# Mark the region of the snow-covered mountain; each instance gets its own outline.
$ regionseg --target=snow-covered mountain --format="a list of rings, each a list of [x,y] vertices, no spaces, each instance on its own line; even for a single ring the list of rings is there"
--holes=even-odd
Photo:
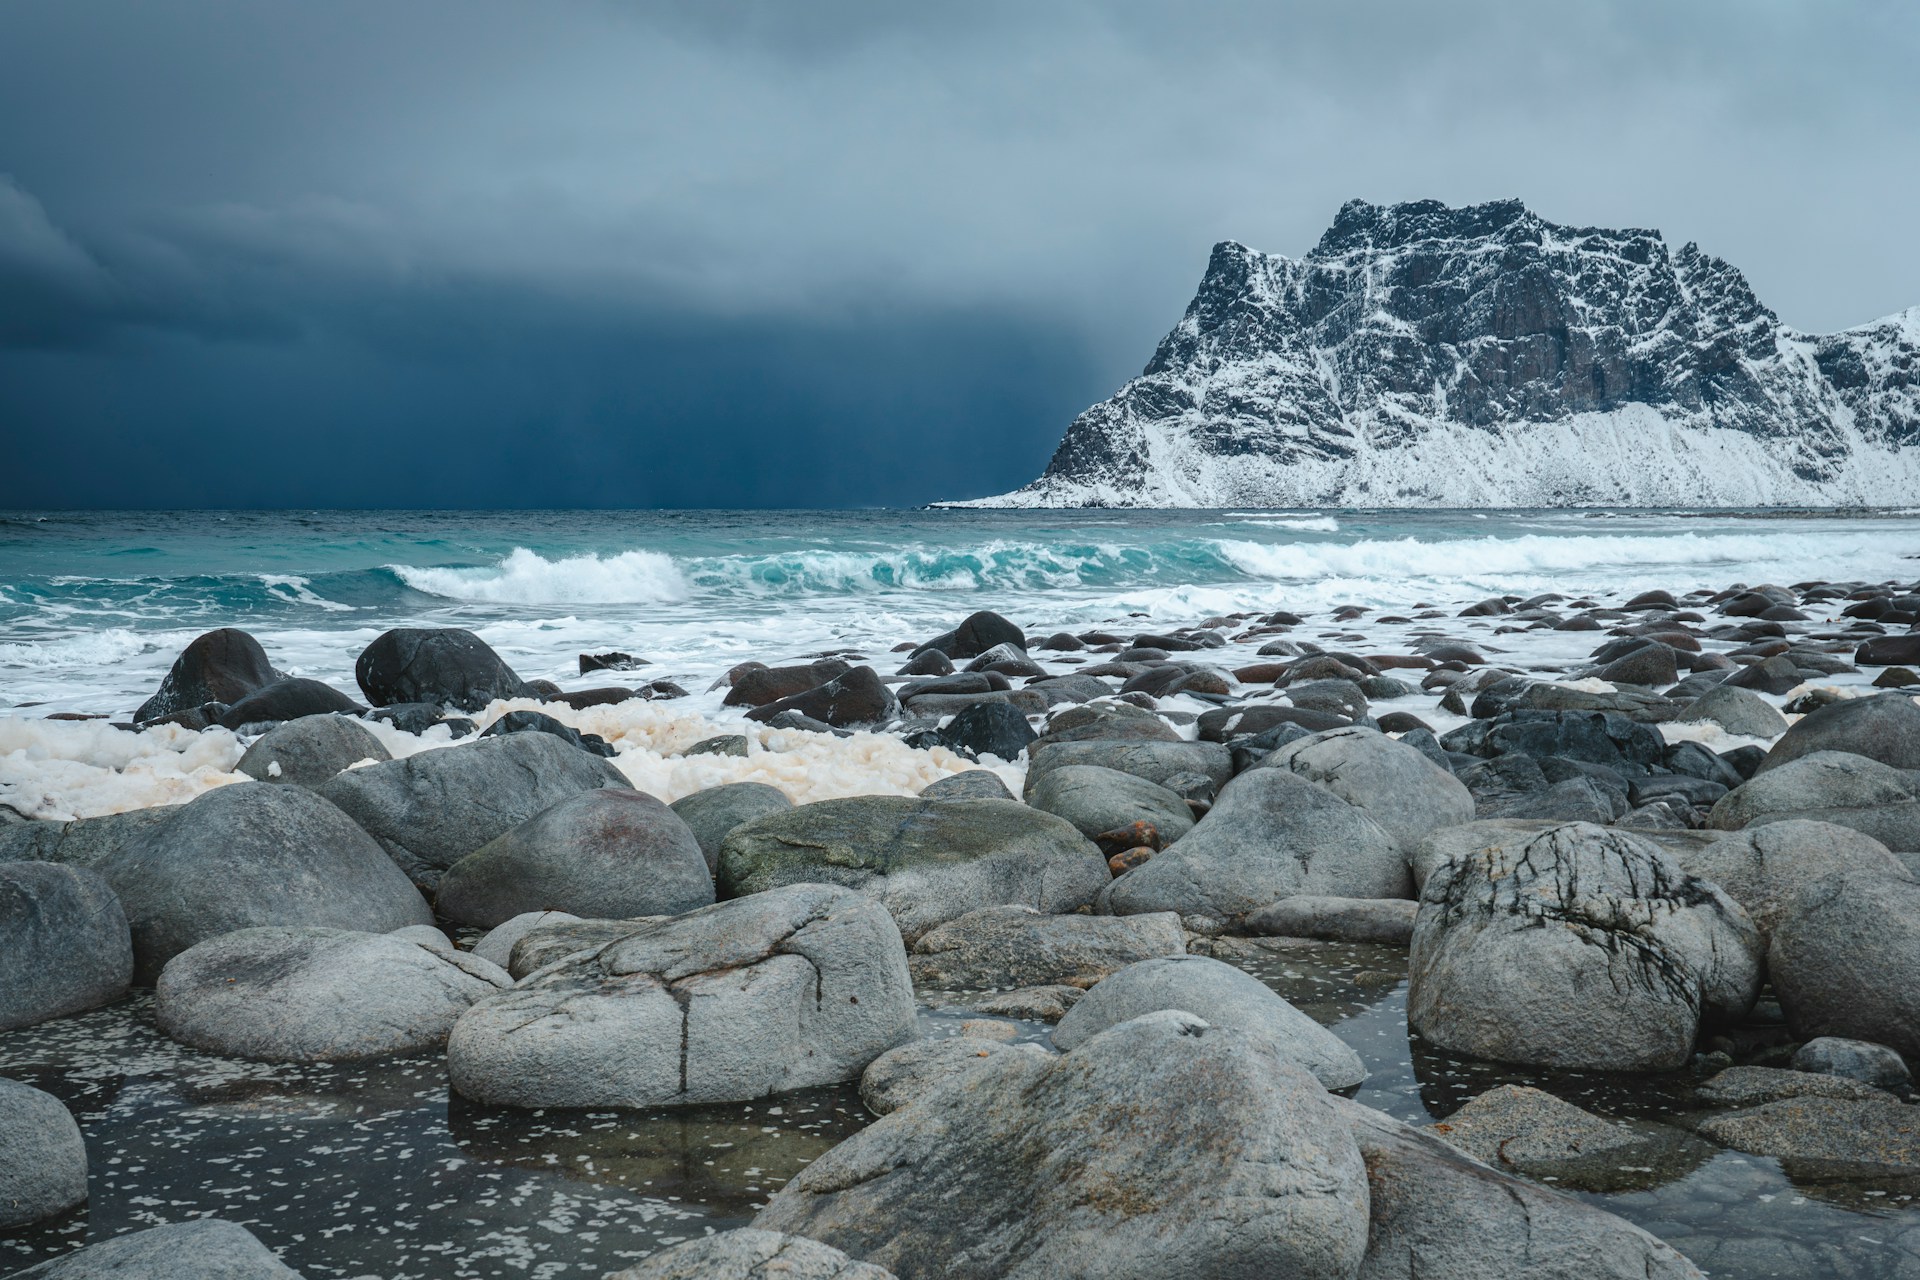
[[[1674,252],[1657,231],[1565,227],[1545,221],[1514,200],[1455,209],[1430,201],[1381,206],[1351,201],[1307,256],[1297,261],[1225,242],[1216,246],[1195,298],[1139,376],[1072,422],[1042,477],[1019,491],[958,506],[1445,506],[1907,504],[1920,500],[1920,308],[1825,337],[1788,330],[1755,296],[1738,270],[1689,243]]]

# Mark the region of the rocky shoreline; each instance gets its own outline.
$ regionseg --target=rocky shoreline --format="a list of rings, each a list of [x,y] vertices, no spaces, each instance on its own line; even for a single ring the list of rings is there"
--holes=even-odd
[[[740,1186],[721,1231],[612,1267],[562,1234],[541,1253],[569,1274],[878,1276],[1616,1276],[1920,1274],[1920,1234],[1903,1221],[1920,1177],[1920,1132],[1909,1073],[1920,1031],[1920,585],[1820,582],[1629,598],[1498,597],[1384,616],[1360,607],[1050,632],[983,611],[886,655],[842,651],[738,664],[709,688],[627,653],[579,654],[580,688],[524,679],[468,631],[390,630],[357,656],[354,693],[281,671],[244,630],[203,635],[127,721],[35,720],[36,731],[85,735],[122,781],[159,754],[205,762],[169,775],[177,803],[118,811],[97,774],[63,764],[0,813],[0,1076],[4,1145],[34,1154],[0,1169],[0,1246],[31,1239],[32,1276],[171,1275],[216,1256],[234,1277],[295,1275],[304,1248],[267,1218],[155,1214],[82,1250],[90,1179],[117,1187],[98,1064],[63,1078],[61,1027],[142,1039],[157,1087],[201,1060],[250,1071],[445,1071],[446,1105],[504,1117],[762,1107],[854,1087],[874,1121]],[[1805,1197],[1889,1218],[1874,1248],[1742,1244],[1742,1233],[1664,1214],[1655,1234],[1607,1209],[1726,1160],[1771,1160]],[[1415,1100],[1394,1099],[1362,1024],[1399,1045]],[[1346,993],[1322,1008],[1311,983]]]

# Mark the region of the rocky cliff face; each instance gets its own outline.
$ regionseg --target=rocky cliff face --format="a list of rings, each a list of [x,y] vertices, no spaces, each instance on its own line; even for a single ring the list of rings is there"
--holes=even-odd
[[[1027,488],[969,506],[1443,506],[1900,504],[1920,497],[1920,307],[1837,335],[1812,336],[1785,328],[1733,267],[1690,244],[1673,251],[1656,231],[1564,227],[1540,219],[1516,200],[1455,209],[1431,201],[1382,206],[1351,201],[1303,260],[1263,254],[1229,241],[1216,246],[1196,297],[1138,378],[1073,421],[1044,474]]]

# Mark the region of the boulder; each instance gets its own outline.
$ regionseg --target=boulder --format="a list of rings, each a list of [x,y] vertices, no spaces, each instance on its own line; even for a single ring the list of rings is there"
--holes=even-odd
[[[1206,817],[1183,839],[1115,880],[1101,893],[1099,909],[1122,916],[1162,910],[1236,923],[1281,899],[1302,894],[1344,897],[1407,898],[1411,892],[1406,857],[1398,843],[1366,814],[1319,785],[1285,770],[1261,768],[1242,774],[1223,788]]]
[[[60,1101],[48,1093],[16,1081],[0,1078],[0,1185],[0,1231],[8,1231],[52,1218],[86,1201],[88,1194],[88,1154],[78,1124]]]
[[[940,924],[981,907],[1019,902],[1051,915],[1086,906],[1111,878],[1100,851],[1064,820],[1012,802],[992,800],[934,800],[880,796],[861,796],[818,802],[767,815],[736,827],[722,845],[718,877],[724,893],[737,897],[795,883],[826,882],[860,890],[886,905],[910,943]]]
[[[851,664],[839,659],[825,659],[806,664],[781,667],[759,667],[742,673],[732,684],[722,704],[732,706],[758,707],[783,700],[819,687],[851,670]]]
[[[679,914],[714,902],[714,887],[706,858],[693,831],[672,809],[654,797],[632,789],[602,788],[570,795],[456,862],[440,879],[434,904],[439,914],[459,923],[490,928],[531,910],[557,910],[583,917],[619,918]]]
[[[524,696],[525,684],[499,655],[469,630],[454,628],[402,628],[386,631],[366,647],[355,662],[356,680],[371,705],[378,707],[404,703],[430,703],[476,713],[495,700]]]
[[[424,888],[434,888],[447,867],[562,799],[597,787],[625,788],[631,785],[614,765],[545,733],[521,733],[420,752],[409,757],[342,773],[318,789],[319,794],[340,808],[372,836],[401,870]]]
[[[548,925],[577,922],[579,918],[563,911],[529,911],[509,919],[490,930],[472,946],[472,955],[499,966],[504,970],[509,967],[514,946],[524,937],[535,930]]]
[[[1104,739],[1061,741],[1031,750],[1022,794],[1029,797],[1052,769],[1081,765],[1103,767],[1158,783],[1181,774],[1196,772],[1204,774],[1223,787],[1234,774],[1230,749],[1218,743]]]
[[[1920,1057],[1920,882],[1870,870],[1836,871],[1802,889],[1776,923],[1768,953],[1768,972],[1790,1027],[1798,1037],[1834,1036],[1875,1042],[1909,1057]]]
[[[1488,720],[1477,720],[1441,736],[1442,745],[1449,751],[1490,758],[1515,753],[1536,757],[1556,757],[1609,767],[1629,777],[1664,764],[1665,742],[1658,730],[1615,713],[1523,709],[1504,712]]]
[[[1849,752],[1819,751],[1761,773],[1716,802],[1709,814],[1708,826],[1722,830],[1737,830],[1793,818],[1837,824],[1863,833],[1894,851],[1920,850],[1920,772],[1903,771]]]
[[[354,764],[366,759],[379,763],[392,759],[388,751],[360,721],[333,714],[319,714],[285,720],[252,744],[235,767],[237,771],[257,780],[316,788]]]
[[[975,1012],[986,1015],[1052,1023],[1057,1023],[1084,995],[1084,989],[1060,984],[1015,988],[1015,989],[971,999],[970,1004]]]
[[[217,723],[230,730],[239,731],[251,726],[274,724],[310,716],[339,714],[358,715],[367,709],[343,693],[319,681],[295,677],[284,677],[233,702],[219,717]]]
[[[1281,746],[1262,762],[1263,767],[1282,768],[1322,786],[1363,812],[1402,845],[1410,845],[1435,828],[1472,821],[1475,803],[1470,792],[1450,771],[1440,768],[1414,747],[1370,729],[1355,726],[1318,733]]]
[[[1887,1046],[1866,1041],[1839,1037],[1821,1036],[1808,1041],[1796,1051],[1792,1063],[1795,1071],[1821,1074],[1863,1083],[1872,1087],[1903,1094],[1912,1088],[1911,1074],[1900,1054]]]
[[[1326,1089],[1348,1089],[1361,1083],[1369,1074],[1357,1053],[1262,982],[1230,964],[1203,956],[1173,955],[1138,961],[1096,984],[1063,1017],[1053,1033],[1054,1046],[1067,1052],[1114,1026],[1159,1010],[1184,1010],[1217,1027],[1240,1029],[1266,1036],[1288,1060],[1307,1070]]]
[[[455,1023],[447,1052],[452,1087],[478,1102],[529,1107],[639,1107],[745,1101],[784,1091],[833,1084],[856,1078],[874,1057],[913,1036],[914,1002],[900,934],[885,910],[860,894],[825,884],[795,884],[666,919],[634,922],[627,935],[594,951],[575,953],[528,976],[515,989],[480,1000]]]
[[[1023,713],[1008,703],[975,703],[959,712],[939,732],[942,743],[950,749],[971,757],[990,755],[1006,761],[1017,760],[1037,736]]]
[[[1901,770],[1920,770],[1920,702],[1901,692],[1832,701],[1802,717],[1775,742],[1756,772],[1762,773],[1821,751],[1849,752]]]
[[[300,1274],[281,1263],[270,1250],[241,1224],[217,1218],[203,1218],[135,1231],[112,1237],[15,1274],[11,1280],[300,1280]]]
[[[511,985],[506,971],[486,960],[399,934],[376,934],[336,928],[274,926],[239,930],[203,941],[170,959],[156,984],[154,1013],[160,1028],[175,1041],[215,1053],[274,1062],[354,1061],[426,1051],[441,1046],[456,1018],[476,1000]]]
[[[1013,1053],[1047,1056],[1047,1050],[1033,1043],[1017,1044],[962,1035],[916,1041],[887,1051],[874,1060],[861,1076],[860,1099],[875,1116],[886,1115],[916,1101],[955,1077],[968,1074],[1000,1054]]]
[[[1434,867],[1423,892],[1410,953],[1409,1027],[1437,1048],[1478,1058],[1567,1069],[1666,1070],[1687,1062],[1702,1025],[1735,1021],[1752,1008],[1761,980],[1759,936],[1745,912],[1719,889],[1685,873],[1655,844],[1627,833],[1576,823],[1550,828],[1521,843],[1491,845]]]
[[[1612,683],[1646,686],[1665,686],[1673,684],[1678,678],[1677,652],[1671,647],[1656,641],[1649,641],[1606,663],[1596,673],[1599,678]]]
[[[1159,847],[1173,843],[1193,829],[1195,823],[1190,806],[1179,795],[1144,778],[1097,766],[1069,766],[1048,771],[1026,798],[1029,806],[1065,819],[1089,839],[1142,822],[1151,825],[1159,837]]]
[[[1871,666],[1920,666],[1920,634],[1878,636],[1868,640],[1856,650],[1854,659],[1857,664]]]
[[[647,917],[631,920],[587,919],[566,919],[563,913],[555,913],[557,918],[527,928],[510,946],[507,967],[511,978],[518,981],[556,961],[578,952],[597,950],[665,917]]]
[[[1800,1097],[1767,1103],[1754,1108],[1709,1116],[1698,1125],[1698,1132],[1712,1140],[1752,1154],[1779,1159],[1804,1177],[1877,1179],[1920,1173],[1920,1109],[1894,1100],[1850,1100],[1826,1097]]]
[[[1446,862],[1471,855],[1493,845],[1520,843],[1558,824],[1551,820],[1506,818],[1479,820],[1433,830],[1408,848],[1408,861],[1416,896],[1422,891],[1433,870]]]
[[[1743,688],[1721,684],[1686,706],[1678,717],[1683,721],[1716,723],[1732,735],[1770,739],[1778,738],[1788,731],[1788,723],[1778,709],[1757,694]]]
[[[1896,879],[1912,879],[1906,867],[1877,841],[1852,829],[1823,822],[1791,819],[1763,824],[1730,834],[1699,850],[1675,856],[1683,870],[1719,886],[1747,911],[1767,941],[1800,891],[1828,874],[1845,870],[1873,871]]]
[[[1120,969],[1149,957],[1185,954],[1185,939],[1178,918],[1170,914],[1111,917],[1080,915],[1043,915],[1026,906],[1008,905],[975,910],[925,933],[912,947],[908,963],[917,986],[949,990],[1015,988],[1039,985],[1091,986]]]
[[[604,1280],[895,1280],[892,1274],[878,1267],[854,1261],[838,1250],[805,1238],[749,1228],[739,1228],[690,1240],[653,1254],[637,1265],[609,1274]]]
[[[1704,1081],[1695,1091],[1696,1099],[1712,1108],[1743,1108],[1797,1097],[1824,1097],[1857,1100],[1893,1100],[1890,1093],[1858,1080],[1833,1075],[1748,1065],[1726,1068]]]
[[[921,789],[919,796],[923,799],[990,799],[1011,800],[1015,798],[999,775],[987,769],[971,769],[943,777]]]
[[[0,825],[0,863],[15,861],[38,861],[85,867],[96,866],[113,851],[168,820],[179,809],[178,805],[166,805],[68,821],[37,820]]]
[[[872,725],[896,717],[900,709],[892,691],[870,666],[858,666],[814,689],[755,707],[746,714],[749,719],[766,723],[787,712],[795,712],[826,725],[840,727]]]
[[[709,788],[684,796],[669,806],[691,830],[711,872],[717,869],[720,848],[727,834],[743,823],[767,814],[792,809],[793,803],[783,792],[767,783],[739,782]]]
[[[1058,1057],[1003,1053],[837,1145],[785,1184],[753,1225],[803,1235],[889,1269],[904,1280],[1144,1280],[1284,1276],[1300,1280],[1346,1280],[1354,1275],[1366,1248],[1366,1169],[1324,1090],[1265,1037],[1168,1011],[1122,1024]]]
[[[1418,906],[1416,900],[1387,898],[1367,899],[1303,895],[1284,898],[1250,915],[1244,924],[1248,932],[1259,935],[1303,938],[1409,947]]]
[[[212,703],[231,704],[280,679],[257,640],[243,630],[224,628],[200,635],[181,652],[156,692],[132,716],[135,723],[144,724]]]
[[[1248,703],[1235,706],[1214,708],[1199,715],[1197,732],[1200,742],[1223,743],[1235,737],[1260,734],[1284,724],[1295,725],[1310,732],[1319,732],[1353,724],[1353,717],[1302,707],[1272,703]]]
[[[939,650],[952,659],[973,659],[1000,645],[1007,644],[1024,651],[1027,647],[1025,634],[1020,627],[998,614],[990,611],[979,611],[969,616],[955,629],[929,640],[915,651],[916,655],[926,650]]]
[[[523,733],[539,733],[549,735],[578,749],[603,758],[612,758],[616,753],[615,749],[600,736],[581,732],[550,715],[535,710],[521,709],[507,712],[493,721],[481,734],[481,738],[494,738]]]
[[[0,980],[0,1032],[109,1004],[127,992],[133,969],[133,954],[126,916],[106,878],[92,869],[40,862],[0,862]]]
[[[680,753],[685,757],[708,755],[739,758],[746,758],[748,754],[748,738],[743,734],[719,734],[700,740]]]
[[[1473,1098],[1428,1130],[1490,1167],[1589,1191],[1609,1191],[1644,1185],[1649,1173],[1674,1175],[1699,1162],[1699,1143],[1675,1128],[1649,1124],[1636,1125],[1602,1118],[1546,1092],[1526,1086],[1503,1085]]]
[[[251,782],[217,788],[178,808],[167,820],[112,853],[98,865],[119,898],[131,927],[136,983],[152,983],[167,962],[196,943],[241,929],[266,925],[306,925],[386,931],[433,920],[426,902],[376,843],[341,810],[306,788]]]

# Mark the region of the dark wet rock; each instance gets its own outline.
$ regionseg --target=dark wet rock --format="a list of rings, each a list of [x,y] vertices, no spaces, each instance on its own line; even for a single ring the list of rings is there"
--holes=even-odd
[[[583,676],[596,671],[628,671],[652,664],[647,660],[624,652],[615,651],[601,654],[578,654],[578,673]]]
[[[779,789],[768,784],[748,781],[721,785],[695,792],[674,802],[670,807],[690,829],[698,844],[710,872],[717,868],[720,849],[727,835],[742,823],[773,813],[793,808],[792,801]]]
[[[1602,1118],[1546,1092],[1525,1086],[1503,1085],[1471,1099],[1428,1131],[1491,1167],[1590,1191],[1614,1190],[1645,1183],[1647,1166],[1681,1165],[1683,1169],[1697,1163],[1700,1153],[1687,1150],[1698,1143],[1676,1129],[1655,1125],[1634,1125]]]
[[[152,983],[168,960],[198,942],[240,929],[266,925],[306,925],[387,930],[432,922],[428,905],[376,843],[341,810],[308,789],[251,782],[217,788],[176,809],[167,819],[108,855],[98,866],[120,899],[131,928],[136,983]]]
[[[1028,747],[1030,762],[1041,749],[1056,743],[1086,741],[1148,741],[1181,742],[1180,734],[1166,721],[1153,712],[1122,702],[1103,702],[1097,705],[1080,705],[1051,713],[1045,732]]]
[[[1537,757],[1553,756],[1603,765],[1625,773],[1643,772],[1664,762],[1665,743],[1658,730],[1618,715],[1598,712],[1545,711],[1528,709],[1508,712],[1486,721],[1477,721],[1441,736],[1442,745],[1448,750],[1487,758],[1516,752]]]
[[[918,652],[930,649],[941,651],[950,658],[958,660],[975,658],[999,645],[1009,644],[1023,651],[1028,648],[1024,632],[1017,625],[992,611],[979,611],[969,616],[955,629],[927,641]]]
[[[775,1195],[754,1225],[806,1235],[893,1270],[902,1279],[1137,1280],[1175,1275],[1191,1280],[1280,1275],[1306,1280],[1347,1280],[1359,1266],[1366,1244],[1366,1167],[1323,1089],[1268,1038],[1167,1011],[1122,1024],[1060,1056],[1003,1053],[879,1121],[812,1163]]]
[[[1306,708],[1269,703],[1247,703],[1234,706],[1218,708],[1202,713],[1198,722],[1198,735],[1201,742],[1219,743],[1237,736],[1261,733],[1283,724],[1294,724],[1312,733],[1346,726],[1353,722],[1351,717]]]
[[[557,699],[563,692],[556,682],[543,678],[536,678],[523,682],[522,696],[537,699],[544,702]]]
[[[82,1249],[15,1274],[12,1280],[300,1280],[300,1274],[280,1262],[272,1251],[242,1225],[224,1219],[202,1218],[135,1231],[103,1240]]]
[[[211,703],[232,704],[280,679],[257,640],[248,633],[231,627],[205,633],[190,643],[176,659],[157,691],[133,715],[134,723],[145,724]]]
[[[1666,767],[1675,773],[1717,783],[1729,789],[1739,785],[1747,778],[1725,759],[1698,742],[1684,740],[1669,745],[1665,759]]]
[[[448,1069],[455,1090],[480,1102],[530,1107],[635,1107],[736,1101],[855,1079],[878,1054],[912,1037],[914,1001],[899,932],[882,907],[858,893],[823,884],[794,884],[671,918],[633,922],[619,940],[551,964],[508,991],[480,1000],[456,1022],[449,1043]]]
[[[1714,804],[1707,823],[1715,829],[1732,830],[1792,819],[1804,819],[1838,824],[1866,834],[1893,850],[1920,850],[1920,772],[1898,770],[1865,757],[1838,751],[1818,751],[1761,773]]]
[[[1906,694],[1884,694],[1835,701],[1801,718],[1775,743],[1757,772],[1763,773],[1819,751],[1841,751],[1863,756],[1898,769],[1920,770],[1920,704]]]
[[[793,709],[773,713],[763,722],[771,729],[802,731],[843,738],[851,737],[854,730],[836,727]]]
[[[1101,909],[1120,915],[1164,910],[1233,924],[1283,898],[1298,895],[1407,898],[1411,884],[1402,847],[1372,819],[1325,788],[1285,770],[1261,768],[1243,773],[1223,788],[1207,815],[1188,835],[1141,866],[1112,881],[1100,896]]]
[[[969,1074],[1000,1054],[1023,1053],[1046,1058],[1048,1052],[1036,1044],[1015,1044],[966,1036],[957,1036],[938,1039],[920,1040],[887,1051],[868,1065],[860,1080],[860,1099],[874,1115],[882,1116],[905,1107],[947,1082]]]
[[[1063,704],[1081,704],[1111,697],[1117,692],[1110,684],[1090,675],[1074,673],[1062,675],[1052,675],[1030,679],[1025,686],[1026,691],[1039,693],[1046,698],[1050,707]]]
[[[1832,1075],[1749,1065],[1730,1067],[1702,1082],[1695,1091],[1696,1099],[1707,1106],[1717,1108],[1744,1108],[1792,1098],[1811,1097],[1888,1101],[1895,1100],[1888,1092],[1857,1080]]]
[[[423,751],[412,756],[340,774],[317,790],[369,833],[405,873],[423,887],[434,888],[445,868],[562,799],[600,787],[627,788],[629,782],[613,765],[550,734],[534,732],[483,739],[453,747]]]
[[[387,761],[392,756],[376,737],[359,722],[339,715],[326,714],[290,719],[272,729],[251,745],[235,767],[237,771],[260,781],[317,787],[360,760]]]
[[[275,724],[308,716],[332,714],[357,715],[368,710],[344,694],[321,682],[305,678],[286,677],[251,693],[228,706],[218,719],[220,726],[237,731],[256,725]]]
[[[641,690],[623,686],[608,686],[576,691],[563,691],[549,697],[547,701],[560,704],[574,710],[583,710],[595,707],[619,705],[634,699],[646,700],[652,696],[653,691],[651,687]],[[665,686],[669,682],[658,682]]]
[[[104,876],[89,868],[49,862],[0,862],[0,1032],[106,1005],[126,993],[132,976],[133,954],[128,924],[120,902]]]
[[[1912,1087],[1911,1073],[1898,1052],[1884,1045],[1862,1040],[1828,1036],[1821,1036],[1808,1041],[1795,1053],[1792,1064],[1796,1071],[1823,1074],[1854,1081],[1899,1094],[1907,1093]]]
[[[1016,799],[999,775],[987,769],[970,769],[941,778],[923,788],[919,793],[921,799],[987,799],[1010,800]]]
[[[424,702],[476,713],[495,700],[522,696],[525,684],[500,656],[470,631],[454,628],[426,629],[402,628],[389,630],[369,644],[356,661],[355,676],[363,692],[373,706]]]
[[[1623,832],[1577,823],[1550,828],[1519,844],[1492,844],[1434,866],[1425,884],[1410,953],[1409,1026],[1438,1048],[1479,1058],[1569,1069],[1663,1071],[1686,1063],[1703,1023],[1734,1022],[1752,1007],[1761,982],[1760,937],[1743,910],[1718,888],[1684,873],[1659,846]]]
[[[1435,828],[1473,820],[1475,802],[1467,787],[1411,746],[1370,729],[1355,727],[1318,733],[1281,746],[1262,762],[1262,767],[1281,768],[1323,786],[1368,815],[1400,843],[1409,844]]]
[[[1014,988],[1033,985],[1063,985],[1086,988],[1138,960],[1185,953],[1184,935],[1177,916],[1169,914],[1116,917],[1080,915],[1044,915],[1026,906],[1008,905],[976,910],[929,931],[913,945],[908,962],[917,985],[945,990]]]
[[[826,882],[860,890],[887,906],[910,943],[940,924],[981,907],[1020,902],[1047,913],[1072,911],[1087,904],[1111,879],[1099,850],[1064,820],[1015,803],[995,800],[935,800],[882,796],[863,796],[824,801],[761,817],[735,828],[722,845],[718,879],[725,894],[743,895],[801,882]]]
[[[898,669],[897,674],[908,676],[943,677],[955,673],[954,664],[945,653],[937,649],[924,649],[915,653]]]
[[[1873,682],[1874,688],[1901,689],[1913,689],[1920,684],[1920,673],[1908,667],[1889,667],[1878,675]]]
[[[1087,646],[1085,642],[1068,632],[1057,632],[1040,641],[1032,647],[1044,651],[1077,652],[1084,650]]]
[[[870,666],[858,666],[808,691],[757,706],[747,713],[749,719],[767,723],[784,712],[795,712],[835,728],[875,724],[898,715],[899,705],[893,693]]]
[[[16,1081],[0,1078],[0,1185],[0,1231],[7,1231],[52,1218],[86,1201],[88,1193],[88,1155],[78,1124],[60,1101],[48,1093]]]
[[[84,867],[97,865],[114,850],[168,819],[181,806],[167,805],[69,821],[33,820],[0,825],[0,866],[11,861],[51,862]]]
[[[1799,891],[1775,926],[1768,955],[1768,972],[1791,1029],[1800,1037],[1835,1036],[1881,1043],[1909,1057],[1920,1057],[1920,882],[1870,870],[1851,870],[1830,874]]]
[[[1822,1097],[1799,1097],[1706,1118],[1697,1128],[1704,1137],[1749,1153],[1776,1158],[1802,1173],[1831,1178],[1873,1178],[1920,1173],[1920,1108],[1893,1101],[1861,1101]]]
[[[749,754],[747,736],[740,734],[719,734],[696,742],[681,754],[686,757],[708,755],[744,758]]]
[[[1413,899],[1364,899],[1298,895],[1282,899],[1250,915],[1244,924],[1249,933],[1271,936],[1296,937],[1403,947],[1409,946],[1419,903]]]
[[[1678,678],[1677,653],[1671,646],[1654,641],[1648,641],[1607,662],[1594,674],[1610,683],[1649,686],[1665,686],[1673,684]]]
[[[411,703],[399,703],[372,709],[364,715],[365,719],[386,723],[404,732],[421,734],[437,725],[446,724],[452,737],[459,738],[472,734],[477,729],[472,721],[464,717],[449,717],[439,705],[431,703],[415,702]]]
[[[1037,736],[1023,713],[1008,704],[978,703],[961,711],[939,732],[943,742],[949,749],[974,757],[990,755],[1006,761],[1016,761]]]
[[[1628,784],[1627,794],[1630,803],[1637,809],[1663,802],[1678,809],[1694,806],[1709,807],[1731,789],[1727,784],[1718,780],[1702,779],[1682,774],[1657,774],[1632,779]],[[1622,818],[1623,824],[1632,825],[1630,818]]]
[[[1098,766],[1069,766],[1047,771],[1026,798],[1029,806],[1065,819],[1089,839],[1142,821],[1154,827],[1162,848],[1186,835],[1194,826],[1194,817],[1186,801],[1175,793],[1143,778]]]
[[[611,745],[597,735],[584,734],[545,713],[529,710],[513,710],[499,717],[481,734],[482,739],[522,733],[540,733],[549,735],[578,749],[603,758],[610,758],[616,753]]]
[[[510,979],[501,967],[445,946],[431,946],[401,933],[376,934],[336,928],[274,926],[240,930],[204,940],[169,960],[156,985],[154,1014],[162,1030],[178,1042],[225,1055],[280,1062],[352,1061],[425,1051],[442,1045],[456,1018],[477,999],[508,987]]]
[[[1909,634],[1902,636],[1882,636],[1871,639],[1859,646],[1854,657],[1856,663],[1866,666],[1920,665],[1920,634]]]
[[[1720,687],[1749,689],[1775,695],[1785,694],[1804,682],[1799,670],[1790,659],[1782,655],[1776,655],[1748,665],[1726,679]]]
[[[902,686],[899,691],[900,700],[910,706],[916,698],[926,695],[955,694],[982,694],[1011,688],[1010,683],[1003,677],[998,678],[988,673],[961,672],[946,676],[913,682]]]
[[[728,706],[759,707],[784,700],[820,687],[852,670],[852,664],[839,659],[822,659],[806,664],[777,667],[758,666],[740,674],[733,682],[722,704]]]
[[[1181,773],[1200,772],[1224,786],[1233,775],[1231,753],[1223,744],[1174,741],[1096,739],[1054,743],[1031,750],[1023,793],[1030,797],[1049,770],[1086,764],[1115,770],[1158,783]]]
[[[1802,890],[1830,873],[1853,870],[1874,872],[1896,879],[1910,879],[1907,868],[1877,841],[1849,828],[1816,821],[1788,820],[1764,824],[1724,836],[1699,851],[1676,856],[1676,861],[1688,872],[1718,885],[1745,908],[1767,941]]]
[[[437,913],[459,923],[489,928],[530,910],[560,910],[582,917],[620,918],[679,914],[714,902],[714,888],[708,864],[695,833],[679,814],[651,795],[630,789],[604,788],[577,793],[558,802],[451,865],[439,881],[435,902]]]
[[[1749,689],[1722,684],[1682,709],[1681,718],[1688,721],[1707,721],[1718,724],[1730,734],[1770,739],[1777,738],[1788,731],[1788,722],[1774,706]]]
[[[637,1265],[609,1274],[604,1280],[896,1280],[889,1271],[850,1259],[836,1249],[802,1237],[741,1227],[688,1241],[656,1253]]]

